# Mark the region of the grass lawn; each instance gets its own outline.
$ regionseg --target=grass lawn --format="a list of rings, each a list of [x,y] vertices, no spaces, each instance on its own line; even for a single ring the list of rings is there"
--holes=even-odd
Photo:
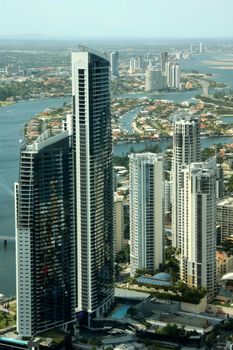
[[[42,338],[51,338],[53,343],[57,344],[61,343],[64,339],[64,334],[58,329],[51,329],[51,330],[44,332],[38,335]]]
[[[16,322],[14,315],[9,314],[2,311],[0,311],[0,329],[2,329],[13,326],[17,323]]]
[[[4,107],[14,104],[14,102],[6,101],[0,101],[0,107]]]
[[[10,302],[9,305],[9,311],[15,314],[16,314],[16,301],[12,301],[14,302]]]

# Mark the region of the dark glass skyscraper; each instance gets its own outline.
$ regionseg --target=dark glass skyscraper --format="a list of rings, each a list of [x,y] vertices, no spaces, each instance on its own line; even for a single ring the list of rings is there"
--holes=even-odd
[[[47,329],[62,326],[66,326],[74,320],[75,297],[75,252],[73,202],[73,180],[72,157],[72,147],[71,140],[66,131],[53,137],[48,129],[34,142],[21,148],[19,181],[16,185],[16,264],[17,286],[17,332],[23,336],[32,336]]]
[[[77,52],[72,52],[72,71],[74,118],[73,126],[74,136],[76,199],[77,269],[77,309],[87,311],[89,315],[98,316],[107,311],[113,300],[114,290],[113,216],[112,157],[111,117],[110,112],[109,71],[109,60],[84,48]]]

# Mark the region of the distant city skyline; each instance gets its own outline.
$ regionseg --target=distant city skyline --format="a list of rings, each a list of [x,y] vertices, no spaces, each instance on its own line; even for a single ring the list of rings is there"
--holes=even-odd
[[[2,16],[0,26],[0,38],[19,37],[24,35],[35,37],[35,32],[37,37],[68,38],[74,38],[78,39],[84,37],[93,38],[108,38],[112,37],[125,38],[198,38],[202,37],[207,38],[225,38],[233,37],[233,29],[231,25],[231,20],[233,9],[233,2],[230,0],[224,0],[213,5],[212,0],[203,1],[199,0],[194,1],[176,0],[175,5],[173,0],[147,0],[143,2],[136,0],[80,0],[77,2],[74,0],[34,0],[33,4],[28,0],[22,0],[19,2],[15,0],[11,0],[4,4],[4,16]]]

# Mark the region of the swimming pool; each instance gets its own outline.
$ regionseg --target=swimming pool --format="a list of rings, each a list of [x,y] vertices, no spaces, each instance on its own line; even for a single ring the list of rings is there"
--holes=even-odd
[[[124,318],[128,310],[132,305],[126,304],[121,304],[117,305],[117,306],[113,312],[110,317],[113,319],[120,319]]]

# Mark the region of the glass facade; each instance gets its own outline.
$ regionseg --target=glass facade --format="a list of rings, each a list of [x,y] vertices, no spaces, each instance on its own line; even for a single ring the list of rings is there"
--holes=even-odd
[[[39,145],[39,151],[35,148],[26,146],[21,150],[19,182],[16,187],[16,226],[17,244],[16,248],[17,262],[17,295],[18,331],[20,335],[30,336],[44,330],[71,322],[74,318],[75,295],[74,291],[75,285],[75,261],[73,213],[73,186],[72,151],[70,139],[67,135],[56,142],[56,137],[50,137],[48,145],[43,146],[43,141]]]
[[[114,262],[113,239],[113,197],[112,174],[112,147],[109,80],[109,61],[91,52],[78,52],[73,54],[73,84],[74,106],[74,124],[75,128],[74,145],[76,168],[76,194],[77,250],[77,271],[78,275],[77,282],[77,303],[79,309],[98,314],[106,311],[113,297],[114,287]]]

